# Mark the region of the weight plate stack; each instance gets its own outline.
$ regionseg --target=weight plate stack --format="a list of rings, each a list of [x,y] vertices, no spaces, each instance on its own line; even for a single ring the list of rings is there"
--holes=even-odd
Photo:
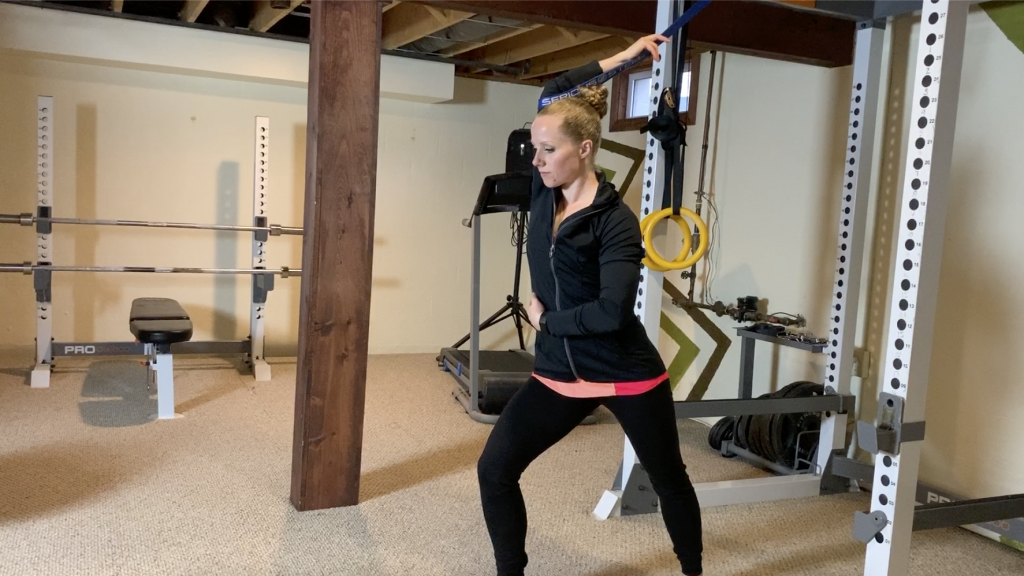
[[[797,413],[795,414],[783,414],[773,415],[770,430],[770,436],[774,451],[777,457],[776,462],[791,468],[795,468],[797,461],[797,457],[806,458],[803,454],[797,456],[796,451],[800,432],[820,428],[820,415],[816,413]],[[824,394],[824,386],[818,383],[802,381],[797,384],[782,397],[789,398],[794,398],[820,396]]]
[[[795,469],[799,459],[807,460],[817,447],[817,441],[810,442],[805,436],[800,446],[800,433],[820,429],[820,413],[797,413],[795,414],[778,414],[744,415],[718,421],[709,434],[709,443],[719,452],[725,439],[734,437],[734,444],[751,452],[765,459]],[[757,398],[796,398],[824,395],[824,385],[809,381],[795,381],[773,393],[763,394]]]

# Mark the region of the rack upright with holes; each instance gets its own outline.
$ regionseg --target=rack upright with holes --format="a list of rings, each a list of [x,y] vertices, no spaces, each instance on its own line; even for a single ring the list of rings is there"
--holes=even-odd
[[[251,280],[250,327],[250,346],[248,361],[256,381],[269,381],[271,377],[270,365],[266,362],[264,350],[265,332],[264,309],[266,305],[268,293],[274,286],[274,274],[253,274]],[[270,133],[269,118],[260,116],[255,121],[253,176],[253,226],[263,228],[268,227],[267,204],[267,195],[269,183],[269,151]],[[266,245],[269,233],[265,231],[255,231],[253,235],[252,248],[252,268],[257,269],[266,269]]]
[[[702,507],[810,496],[845,491],[848,486],[830,476],[832,457],[846,455],[847,414],[853,410],[855,398],[849,393],[853,362],[853,341],[859,297],[865,215],[869,188],[884,30],[869,22],[858,26],[847,143],[847,163],[844,170],[835,273],[835,287],[829,346],[825,351],[829,356],[824,396],[807,398],[739,398],[732,400],[676,401],[677,418],[687,418],[808,412],[820,412],[828,414],[822,420],[818,452],[813,473],[730,481],[698,483],[695,487]],[[652,513],[658,511],[658,501],[650,497],[650,483],[627,437],[625,441],[623,459],[611,489],[604,492],[592,514],[600,519],[623,514]],[[644,268],[636,299],[636,311],[653,343],[658,341],[663,293],[663,273]],[[664,152],[656,139],[648,138],[641,217],[647,216],[661,200]],[[657,110],[659,82],[671,68],[672,54],[665,50],[653,70],[651,113]],[[670,22],[674,0],[659,0],[657,28],[664,29]]]
[[[898,237],[884,363],[885,368],[876,423],[858,422],[858,440],[861,447],[874,455],[870,513],[856,513],[853,535],[866,544],[865,575],[903,575],[908,571],[912,531],[1008,519],[1024,515],[1024,494],[974,500],[917,505],[920,484],[918,478],[935,315],[947,209],[950,190],[950,176],[969,4],[969,0],[925,0],[921,6],[920,31],[914,70],[914,88],[898,223]]]
[[[888,340],[884,360],[885,371],[882,383],[886,390],[880,393],[878,426],[858,422],[858,441],[875,456],[870,514],[857,513],[854,536],[867,543],[865,574],[907,574],[910,538],[913,525],[923,424],[946,211],[948,204],[950,173],[969,2],[961,0],[927,0],[923,3],[914,77],[914,92],[904,180],[902,187],[893,286],[889,310]],[[896,431],[891,443],[883,437],[884,431]],[[874,524],[880,519],[884,526]]]
[[[54,143],[53,134],[53,96],[37,96],[37,218],[36,230],[37,256],[36,265],[52,264],[53,246],[52,224],[42,219],[52,216],[53,202]],[[33,271],[33,280],[36,297],[36,362],[31,375],[30,384],[32,388],[49,388],[51,370],[53,359],[51,343],[53,333],[51,271],[38,269]]]

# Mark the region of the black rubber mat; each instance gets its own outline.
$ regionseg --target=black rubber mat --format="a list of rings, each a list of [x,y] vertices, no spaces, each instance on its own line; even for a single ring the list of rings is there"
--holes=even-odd
[[[528,376],[533,370],[534,362],[519,352],[509,351],[481,350],[480,355],[480,370],[495,372],[522,372]],[[450,354],[452,359],[464,366],[468,369],[470,365],[469,352],[465,350],[452,350]]]

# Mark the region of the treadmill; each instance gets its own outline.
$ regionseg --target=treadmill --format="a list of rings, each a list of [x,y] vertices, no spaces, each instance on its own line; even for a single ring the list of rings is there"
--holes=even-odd
[[[525,307],[518,298],[526,227],[531,197],[532,171],[517,171],[485,177],[471,217],[462,221],[463,225],[473,229],[473,240],[471,281],[470,332],[451,347],[443,348],[437,359],[440,368],[452,374],[455,381],[453,394],[471,418],[482,423],[493,424],[514,394],[528,382],[534,367],[534,356],[526,351],[523,327],[529,320]],[[516,267],[512,294],[507,296],[507,303],[481,324],[480,311],[481,216],[494,213],[512,213],[515,225]],[[515,323],[519,339],[519,349],[499,350],[480,350],[479,332],[510,318]],[[470,350],[460,348],[468,341]]]

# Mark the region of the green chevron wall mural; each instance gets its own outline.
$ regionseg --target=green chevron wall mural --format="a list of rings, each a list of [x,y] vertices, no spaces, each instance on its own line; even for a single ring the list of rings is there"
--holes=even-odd
[[[1024,2],[1018,1],[993,1],[981,3],[980,5],[996,25],[1018,49],[1024,52]]]
[[[668,365],[668,371],[673,392],[685,374],[699,355],[700,348],[662,311],[660,323],[661,328],[678,346],[678,351]]]

